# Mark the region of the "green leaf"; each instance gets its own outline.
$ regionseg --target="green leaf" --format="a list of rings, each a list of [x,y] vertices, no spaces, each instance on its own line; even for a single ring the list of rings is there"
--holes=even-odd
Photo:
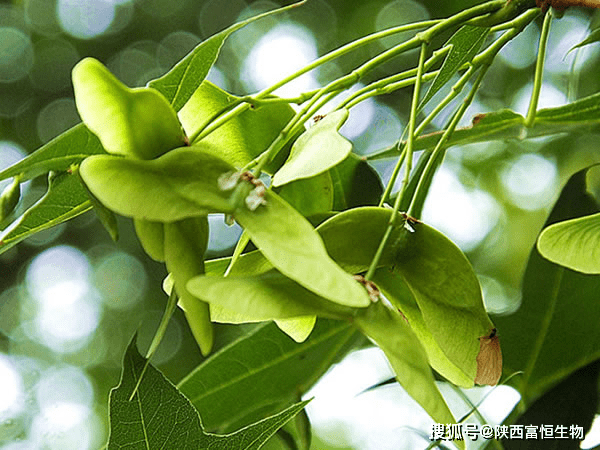
[[[266,272],[273,269],[273,265],[268,261],[260,251],[256,250],[241,255],[236,263],[233,267],[230,273],[231,276],[256,275]],[[230,263],[232,258],[230,257],[225,257],[206,261],[206,275],[223,275]]]
[[[137,160],[106,155],[89,156],[81,165],[80,172],[90,191],[106,206],[121,215],[138,219],[161,222],[171,222],[212,212],[233,212],[233,206],[229,200],[229,194],[218,187],[218,177],[234,170],[232,166],[213,156],[203,153],[192,147],[182,147],[153,160]]]
[[[205,78],[218,57],[221,48],[224,42],[230,34],[259,19],[294,8],[304,3],[304,1],[270,11],[250,18],[235,24],[203,41],[167,73],[161,77],[150,82],[149,86],[160,91],[177,112],[182,108]]]
[[[554,108],[542,109],[537,112],[534,125],[528,129],[524,125],[524,117],[510,110],[500,110],[496,112],[478,115],[473,118],[473,125],[456,130],[444,148],[459,145],[505,139],[522,139],[548,136],[568,132],[588,132],[592,129],[597,129],[600,118],[600,94],[594,94],[566,105]],[[419,137],[415,142],[415,150],[434,148],[444,131],[440,131]],[[390,147],[376,152],[367,157],[368,160],[376,160],[394,157],[398,157],[398,142]]]
[[[201,140],[194,140],[193,144],[198,145],[204,152],[212,154],[224,160],[237,167],[243,167],[268,148],[295,113],[289,104],[283,103],[274,103],[254,109],[248,109],[222,125]],[[216,114],[221,112],[234,102],[236,98],[208,81],[204,81],[198,88],[189,101],[179,113],[179,117],[188,136],[193,136],[208,123],[214,119]],[[289,145],[279,153],[278,157],[265,168],[267,173],[272,173],[279,168],[285,159],[289,150]]]
[[[73,164],[78,164],[87,157],[94,154],[101,154],[105,152],[98,138],[82,124],[79,124],[60,135],[12,166],[0,172],[0,180],[23,174],[22,182],[52,171],[67,171]]]
[[[552,262],[576,271],[589,274],[600,274],[600,213],[560,222],[545,228],[540,235],[537,242],[537,248],[541,255]]]
[[[593,30],[583,41],[576,45],[571,48],[567,53],[568,53],[577,48],[579,48],[600,41],[600,28],[596,28],[598,29]]]
[[[406,219],[399,215],[378,265],[393,270],[387,277],[382,270],[373,281],[384,283],[382,287],[393,297],[403,297],[398,291],[405,282],[416,299],[422,322],[420,336],[427,340],[430,334],[435,340],[436,345],[427,345],[429,352],[437,354],[436,365],[440,372],[456,383],[465,386],[472,386],[477,372],[476,358],[479,352],[479,337],[488,335],[493,326],[485,310],[478,281],[469,262],[459,248],[439,232],[423,223],[410,223],[405,226]],[[367,270],[377,250],[389,223],[392,211],[386,208],[364,207],[343,212],[326,221],[317,228],[325,243],[328,253],[341,267],[352,273],[363,272]]]
[[[91,209],[92,207],[87,194],[77,176],[69,173],[64,173],[50,176],[48,191],[41,199],[30,208],[16,221],[0,235],[0,254],[33,234],[45,230],[75,217]]]
[[[522,285],[522,300],[519,309],[513,314],[494,318],[500,334],[504,351],[505,373],[524,371],[523,376],[514,378],[524,402],[528,404],[570,373],[600,358],[600,336],[597,325],[600,318],[600,304],[597,300],[597,295],[600,290],[600,276],[585,275],[554,264],[541,257],[535,247],[530,254]],[[565,186],[547,221],[546,226],[578,216],[596,213],[598,209],[594,200],[586,191],[585,170],[574,175]]]
[[[308,402],[300,402],[276,415],[267,418],[228,435],[215,435],[204,432],[198,413],[186,397],[157,370],[144,359],[137,351],[135,336],[125,354],[120,384],[110,393],[110,433],[107,450],[115,450],[125,448],[133,450],[143,450],[165,448],[186,450],[209,449],[255,450],[260,448],[274,433],[303,409]],[[133,399],[129,399],[142,373],[144,376]]]
[[[185,219],[180,221],[164,224],[164,253],[167,269],[173,276],[176,293],[180,299],[179,304],[183,310],[191,330],[203,354],[207,355],[211,350],[213,343],[213,333],[209,310],[209,305],[195,298],[186,287],[189,280],[194,277],[204,273],[204,254],[208,245],[209,229],[207,216],[205,216]]]
[[[267,204],[258,208],[254,211],[250,211],[245,208],[239,208],[235,213],[235,218],[246,230],[254,243],[271,263],[282,273],[313,292],[327,299],[345,306],[358,307],[366,307],[371,303],[365,289],[330,258],[319,235],[304,217],[273,192],[268,191],[265,196]]]
[[[259,275],[242,277],[230,276],[224,278],[215,276],[201,276],[191,279],[187,285],[188,290],[196,297],[211,304],[211,315],[214,321],[233,323],[255,322],[276,319],[288,319],[314,315],[344,317],[351,317],[356,309],[344,307],[326,300],[276,271],[272,270]]]
[[[471,61],[478,52],[490,32],[490,28],[470,25],[464,25],[444,44],[444,48],[450,46],[450,50],[442,65],[438,74],[434,80],[425,96],[420,102],[419,109],[423,108],[439,90],[445,86],[459,69],[466,63]]]
[[[387,268],[383,268],[376,271],[373,280],[377,286],[388,300],[403,313],[415,334],[426,351],[430,365],[439,373],[452,383],[462,387],[469,388],[473,386],[474,377],[468,375],[448,358],[436,340],[426,324],[423,314],[408,287],[401,277],[394,274]]]
[[[295,142],[292,147],[289,158],[274,176],[271,183],[276,187],[289,183],[295,180],[313,177],[328,170],[343,161],[352,152],[352,143],[342,136],[338,131],[347,119],[349,114],[349,110],[343,109],[328,114],[301,135]]]
[[[440,232],[423,223],[411,223],[414,232],[405,230],[405,239],[396,255],[393,271],[403,278],[413,294],[422,313],[426,325],[447,357],[471,379],[475,379],[478,369],[476,359],[480,349],[479,337],[488,335],[494,326],[486,313],[478,280],[469,261],[458,247]]]
[[[283,186],[277,193],[282,198],[304,216],[307,217],[328,212],[332,210],[333,204],[333,190],[332,179],[328,171],[312,177],[296,180]]]
[[[330,169],[330,173],[334,191],[333,210],[338,211],[361,206],[377,205],[383,193],[383,186],[377,172],[364,160],[352,152],[344,161]]]
[[[355,320],[356,325],[380,347],[387,357],[396,375],[397,380],[411,397],[416,400],[437,423],[456,423],[454,418],[437,387],[424,349],[410,327],[399,314],[387,308],[381,301],[371,307],[360,311]]]
[[[205,428],[219,432],[226,432],[254,421],[279,409],[281,404],[289,403],[308,391],[315,382],[361,338],[360,333],[348,323],[330,320],[319,319],[313,333],[305,342],[298,344],[284,334],[272,323],[261,325],[210,357],[179,383],[178,387],[191,401],[201,414]]]
[[[518,418],[515,424],[526,425],[534,425],[538,427],[538,436],[540,435],[539,428],[542,424],[548,426],[555,430],[557,425],[565,425],[565,434],[569,439],[548,439],[543,447],[549,450],[579,450],[581,439],[571,439],[570,430],[571,425],[581,426],[583,430],[582,437],[586,435],[592,424],[598,404],[598,400],[600,393],[598,387],[598,379],[600,372],[600,362],[596,361],[571,374],[536,401]],[[540,448],[540,439],[532,440],[503,440],[502,443],[505,449],[535,450]],[[555,431],[554,436],[558,436]]]
[[[347,271],[354,274],[366,271],[374,257],[385,232],[391,216],[391,210],[386,208],[372,207],[362,207],[345,211],[336,215],[322,223],[317,229],[325,244],[328,253],[334,261]],[[393,229],[389,240],[390,244],[384,250],[379,262],[379,267],[387,266],[391,267],[396,261],[397,243],[405,237],[405,231],[401,225]],[[399,216],[398,223],[403,220]]]
[[[142,159],[152,159],[172,149],[185,145],[185,135],[175,112],[161,94],[150,88],[140,88],[130,89],[122,83],[98,60],[91,58],[85,58],[74,67],[72,75],[77,109],[83,121],[90,130],[98,136],[104,148],[108,153]]]

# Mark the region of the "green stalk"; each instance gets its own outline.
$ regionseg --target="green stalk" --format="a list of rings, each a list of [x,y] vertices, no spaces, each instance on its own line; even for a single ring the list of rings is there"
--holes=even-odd
[[[410,70],[381,79],[370,84],[353,93],[349,96],[335,108],[336,110],[344,108],[351,108],[365,99],[377,95],[388,94],[398,89],[414,84],[416,79],[417,69],[410,69]],[[445,47],[434,52],[430,58],[425,63],[424,70],[427,71],[437,62],[441,59],[450,51],[450,47]],[[424,75],[424,81],[434,78],[439,72],[439,70]]]
[[[387,183],[386,188],[380,199],[378,206],[382,207],[387,199],[390,197],[396,179],[400,172],[403,163],[406,156],[406,147],[404,146],[403,150],[400,155],[397,162],[391,175],[390,181]]]
[[[320,90],[317,96],[321,96],[329,92],[342,90],[357,82],[367,73],[379,65],[391,59],[399,54],[417,47],[423,42],[428,43],[436,36],[453,27],[461,24],[471,19],[497,11],[505,5],[505,0],[493,0],[463,11],[447,19],[428,21],[405,25],[369,35],[363,38],[348,44],[327,54],[268,88],[254,95],[254,99],[260,99],[293,80],[321,65],[373,41],[393,34],[416,29],[429,27],[426,31],[419,33],[413,38],[380,54],[376,57],[368,61],[351,73],[334,81]],[[221,125],[250,107],[248,104],[242,104],[225,114],[208,126],[194,135],[193,140],[201,139]]]
[[[525,121],[525,126],[529,128],[533,125],[536,115],[538,103],[542,85],[546,50],[552,18],[552,10],[550,8],[544,18],[539,44],[538,55],[535,72],[534,85],[528,111]]]
[[[395,34],[429,27],[442,21],[442,19],[432,20],[419,22],[395,27],[373,33],[343,46],[326,54],[294,73],[286,77],[270,87],[265,89],[254,95],[245,97],[248,103],[240,105],[236,105],[236,109],[229,111],[223,111],[228,114],[223,114],[221,118],[206,126],[201,128],[194,136],[192,140],[201,139],[232,118],[249,108],[251,103],[261,99],[288,83],[320,66],[336,59],[361,47],[375,41]]]
[[[425,185],[425,180],[432,176],[432,171],[436,165],[437,161],[440,156],[440,152],[444,151],[444,145],[454,132],[458,123],[463,116],[469,106],[472,102],[486,72],[487,67],[481,70],[466,98],[464,99],[456,113],[453,116],[450,123],[441,137],[433,151],[417,185],[407,212],[410,217],[413,213],[417,199],[421,198],[423,194],[422,189],[430,187]]]
[[[250,237],[246,230],[244,230],[237,243],[235,248],[230,262],[224,273],[223,277],[227,277],[236,263],[249,242],[250,241]]]
[[[405,174],[402,185],[402,189],[395,203],[399,206],[399,200],[404,194],[408,185],[412,168],[412,164],[416,125],[422,77],[424,58],[427,48],[427,43],[422,43],[416,82],[415,84],[411,107],[411,113],[408,127],[408,139],[406,149],[406,165]],[[395,204],[394,213],[398,212],[398,208]],[[393,220],[395,220],[395,214],[393,216]]]
[[[417,78],[414,87],[411,109],[411,113],[408,126],[408,142],[406,148],[406,171],[401,194],[396,199],[393,211],[390,217],[387,228],[374,257],[365,276],[365,280],[371,280],[375,272],[395,223],[402,194],[407,186],[412,166],[412,160],[414,144],[414,135],[416,124],[416,117],[418,113],[418,109],[424,64],[428,45],[426,41],[422,41],[417,73]]]
[[[536,8],[527,11],[517,18],[510,22],[511,26],[511,29],[505,33],[486,49],[475,57],[473,59],[470,65],[477,68],[483,64],[491,64],[497,53],[511,40],[516,36],[539,15],[540,10]],[[383,154],[390,154],[394,151],[401,148],[405,144],[401,139],[399,141],[384,149],[367,156],[367,160],[370,160]]]
[[[150,361],[163,338],[166,333],[167,328],[174,311],[175,311],[177,304],[177,296],[173,287],[158,328],[156,332],[146,355],[146,361],[139,378],[130,396],[129,401],[133,399],[139,387],[144,376]]]
[[[362,78],[369,72],[378,66],[388,61],[398,55],[419,46],[427,45],[435,36],[451,28],[483,14],[495,11],[504,5],[504,0],[499,0],[490,2],[465,10],[460,13],[439,22],[423,32],[418,33],[415,37],[384,52],[366,62],[350,73],[338,79],[333,81],[323,88],[310,101],[309,108],[322,96],[326,94],[338,92],[347,88],[358,82]],[[282,132],[288,135],[278,145],[282,147],[292,134],[289,130],[308,119],[301,112],[296,115]],[[276,154],[279,149],[275,146],[271,146],[267,151],[268,155],[267,161],[270,161]],[[423,69],[423,64],[420,63],[420,71],[417,75],[419,85],[422,81]]]
[[[472,75],[475,65],[482,66],[481,71],[477,77],[469,93],[457,111],[435,147],[417,185],[407,212],[408,216],[412,214],[416,206],[416,202],[424,197],[429,187],[428,179],[431,179],[432,171],[436,168],[437,162],[440,157],[446,143],[450,138],[469,105],[471,104],[484,76],[496,55],[503,47],[507,43],[520,33],[524,27],[532,21],[537,15],[539,11],[531,10],[523,14],[516,23],[518,23],[518,27],[513,28],[505,33],[492,45],[473,60],[474,65],[470,70]],[[457,84],[466,82],[467,71],[463,77]]]

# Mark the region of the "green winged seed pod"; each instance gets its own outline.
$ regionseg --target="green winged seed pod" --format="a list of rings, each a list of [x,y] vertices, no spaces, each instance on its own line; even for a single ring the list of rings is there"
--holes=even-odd
[[[207,355],[211,350],[213,343],[213,333],[208,304],[195,297],[188,291],[186,284],[191,278],[204,273],[204,256],[208,243],[209,230],[207,216],[186,219],[176,222],[164,224],[164,256],[167,268],[172,275],[176,292],[179,298],[179,304],[183,309],[190,328],[203,354]]]
[[[98,137],[107,153],[141,159],[152,159],[172,149],[185,145],[186,139],[181,125],[173,108],[159,92],[151,88],[129,88],[122,83],[100,62],[92,58],[85,58],[74,67],[72,75],[77,109],[85,125]]]
[[[20,177],[15,177],[12,182],[4,190],[0,196],[0,222],[6,218],[12,213],[19,201],[20,197]]]
[[[165,262],[164,239],[165,239],[164,232],[165,223],[157,222],[134,218],[133,220],[136,233],[141,244],[145,252],[154,260],[160,262]]]

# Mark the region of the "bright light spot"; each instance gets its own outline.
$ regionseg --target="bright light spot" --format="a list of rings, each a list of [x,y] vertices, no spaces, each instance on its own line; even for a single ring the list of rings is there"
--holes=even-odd
[[[507,288],[494,278],[486,276],[480,275],[478,277],[481,285],[484,303],[487,311],[494,314],[498,314],[507,313],[513,309],[516,301],[513,295],[509,295]]]
[[[38,307],[35,319],[35,338],[41,343],[58,352],[72,352],[82,347],[90,336],[96,329],[100,321],[101,311],[98,302],[98,295],[90,288],[89,279],[89,262],[83,253],[71,247],[65,246],[57,246],[43,252],[34,259],[27,270],[26,279],[27,287]]]
[[[14,143],[9,141],[0,141],[0,171],[5,169],[11,166],[23,158],[26,154],[24,150],[21,147]],[[7,186],[13,181],[11,179],[0,181],[0,192],[2,192],[6,186]]]
[[[80,405],[83,407],[92,407],[94,399],[94,391],[91,382],[85,373],[81,370],[73,366],[66,366],[62,367],[53,367],[47,370],[43,373],[35,387],[35,396],[40,410],[47,410],[63,402]]]
[[[26,277],[26,282],[28,290],[37,301],[42,302],[46,302],[49,300],[64,302],[54,296],[56,286],[65,282],[74,282],[72,286],[76,286],[80,283],[88,283],[90,271],[90,265],[85,255],[74,247],[66,246],[56,246],[44,251],[34,258],[27,270]],[[72,299],[67,302],[73,304],[74,292],[65,289],[62,293]],[[50,293],[45,292],[50,288]],[[76,293],[80,294],[80,289]]]
[[[98,326],[101,315],[101,310],[97,302],[89,299],[79,298],[76,303],[69,305],[53,305],[49,303],[42,304],[36,317],[37,333],[40,342],[58,352],[71,352],[80,349]],[[64,295],[57,291],[57,295]]]
[[[74,402],[65,401],[55,403],[46,407],[41,410],[39,415],[34,418],[31,429],[31,435],[37,444],[42,444],[44,448],[55,450],[86,450],[90,448],[93,437],[93,425],[89,419],[92,414],[91,409],[87,406]]]
[[[7,445],[0,448],[0,450],[28,450],[37,449],[34,442],[29,440],[27,441],[22,441],[10,443]]]
[[[105,0],[97,0],[93,1],[83,0],[58,0],[57,5],[57,14],[61,27],[68,33],[76,38],[85,39],[91,39],[101,34],[107,30],[111,24],[115,16],[115,7],[114,2]]]
[[[437,171],[423,209],[423,220],[446,235],[465,251],[473,250],[488,234],[496,225],[500,217],[500,209],[494,198],[488,193],[478,189],[467,189],[461,183],[457,175],[446,167],[442,167]]]
[[[557,187],[557,180],[558,176],[556,166],[554,163],[537,154],[526,154],[519,157],[502,173],[501,178],[510,200],[514,205],[524,210],[533,211],[549,207],[553,202]]]
[[[210,70],[206,78],[209,81],[225,90],[229,89],[228,88],[228,82],[227,78],[223,72],[219,69],[213,65]]]
[[[7,356],[0,354],[0,422],[8,417],[14,416],[21,409],[22,405],[23,389],[21,376],[16,368]]]
[[[571,48],[578,44],[586,38],[588,33],[588,25],[589,19],[582,12],[570,9],[561,20],[553,20],[552,27],[547,48],[548,50],[545,63],[545,70],[555,74],[567,74],[571,72],[572,68],[572,64],[578,52],[577,50],[569,52]],[[597,57],[600,50],[597,45],[589,45],[579,50],[578,63],[578,67],[584,67],[586,63],[592,59]]]
[[[375,116],[376,106],[376,102],[372,97],[363,101],[351,109],[348,119],[343,125],[340,132],[349,139],[352,140],[356,138],[366,131],[371,125]],[[341,100],[364,86],[360,84],[355,85],[345,93],[335,98],[336,105]]]
[[[241,77],[249,90],[257,90],[265,88],[292,74],[317,58],[317,49],[314,37],[309,31],[300,26],[289,23],[276,26],[264,35],[260,39],[253,48],[243,64]],[[312,72],[299,77],[274,92],[282,96],[293,96],[320,86]]]
[[[590,429],[586,435],[584,440],[580,444],[581,449],[590,449],[595,447],[600,444],[600,415],[596,415]]]
[[[563,90],[557,89],[554,85],[547,83],[543,83],[537,109],[556,107],[566,104],[568,101],[566,94]],[[533,84],[529,83],[519,90],[512,99],[512,109],[516,112],[526,116],[533,88]]]
[[[536,61],[538,50],[538,43],[540,35],[539,27],[534,22],[527,27],[514,39],[504,46],[498,55],[505,65],[515,69],[523,69],[528,67]]]
[[[437,383],[437,384],[446,401],[456,417],[460,417],[468,412],[472,410],[472,404],[477,406],[478,410],[489,425],[500,425],[518,403],[520,399],[520,395],[518,391],[511,387],[502,385],[493,387],[477,387],[462,390],[463,394],[470,400],[471,404],[468,403],[448,383],[442,382]],[[475,416],[471,416],[467,421],[471,423],[477,422]]]
[[[217,253],[222,252],[232,247],[239,238],[242,232],[241,227],[236,223],[230,227],[225,223],[223,214],[210,214],[208,217],[210,230],[208,247],[208,251]]]
[[[422,438],[406,427],[430,430],[432,421],[422,409],[397,385],[379,388],[369,392],[362,391],[384,380],[394,376],[381,350],[372,348],[353,352],[332,368],[305,396],[316,398],[308,405],[307,410],[316,433],[320,438],[338,446],[351,446],[356,448],[372,450],[414,448],[418,448],[423,442]]]
[[[509,386],[504,385],[500,385],[487,389],[491,390],[483,402],[478,409],[486,418],[488,422],[495,425],[497,424],[501,424],[508,415],[514,408],[520,400],[521,396],[517,390]]]
[[[141,262],[134,257],[125,253],[119,252],[114,252],[105,256],[98,262],[94,275],[95,284],[103,301],[108,307],[118,309],[126,309],[130,308],[139,301],[144,294],[147,288],[147,277],[146,272]]]
[[[8,27],[0,27],[0,82],[8,83],[16,81],[26,76],[33,64],[34,59],[34,55],[32,43],[29,37],[24,33],[16,28]]]
[[[361,154],[368,154],[387,147],[395,143],[402,132],[403,126],[399,117],[393,109],[383,105],[375,103],[372,114],[372,119],[361,135],[351,139],[354,145],[354,152]],[[341,130],[343,135],[349,136],[346,131],[346,125],[350,123],[350,119],[354,116],[359,116],[362,114],[353,108],[350,114],[350,118]]]

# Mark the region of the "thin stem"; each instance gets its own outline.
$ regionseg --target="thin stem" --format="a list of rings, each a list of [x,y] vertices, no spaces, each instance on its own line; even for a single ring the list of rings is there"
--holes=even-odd
[[[355,92],[338,105],[336,109],[349,108],[374,95],[387,94],[406,86],[413,84],[417,73],[417,68],[410,70],[381,79],[366,86]],[[430,58],[425,63],[424,70],[426,71],[442,58],[450,51],[451,47],[447,46],[434,52]],[[438,70],[424,76],[424,81],[434,77],[440,72]],[[379,91],[374,94],[373,91]]]
[[[146,361],[135,386],[130,396],[129,401],[132,401],[139,387],[147,369],[150,360],[154,354],[165,334],[169,323],[174,311],[175,311],[177,304],[177,296],[173,286],[167,303],[167,304],[159,325],[146,356]]]
[[[223,277],[227,277],[236,263],[249,242],[250,241],[250,237],[245,228],[237,243],[233,253],[232,257],[228,266],[225,271]]]
[[[552,18],[552,11],[550,8],[547,12],[544,18],[539,44],[538,55],[535,72],[534,85],[528,111],[525,121],[525,127],[532,127],[535,120],[539,98],[541,90],[543,77],[544,65],[546,50],[549,34]]]
[[[412,168],[412,159],[414,144],[414,135],[416,124],[416,117],[418,113],[418,109],[424,64],[428,46],[427,41],[422,41],[417,73],[417,78],[414,87],[411,109],[411,113],[408,126],[408,142],[406,148],[406,167],[405,176],[403,183],[402,194],[405,190],[410,176],[410,172]],[[365,280],[371,280],[375,272],[392,231],[395,223],[402,195],[398,195],[395,202],[393,211],[390,217],[387,228],[374,257],[365,276]]]
[[[294,73],[284,78],[275,84],[263,90],[252,96],[247,97],[254,101],[263,98],[288,83],[320,66],[355,50],[374,41],[399,33],[431,27],[443,21],[443,19],[432,20],[419,22],[395,27],[373,33],[357,40],[344,45],[326,54]],[[236,105],[234,110],[229,111],[217,120],[201,129],[195,139],[201,139],[229,120],[250,107],[249,104]]]
[[[454,132],[460,120],[473,100],[476,93],[480,86],[484,76],[489,66],[484,66],[477,77],[467,97],[464,99],[459,108],[452,118],[450,123],[438,142],[425,168],[413,195],[411,203],[406,214],[411,215],[416,205],[416,199],[420,198],[425,185],[425,181],[432,175],[431,172],[435,166],[436,161],[442,151],[444,151],[444,146]]]
[[[294,116],[269,147],[268,149],[259,156],[254,172],[254,176],[259,177],[265,165],[269,163],[275,156],[287,143],[303,126],[304,122],[334,97],[338,94],[335,91],[319,101],[312,101]],[[313,100],[319,100],[319,97],[314,96]]]
[[[431,122],[453,99],[457,97],[473,74],[475,70],[473,66],[469,66],[467,70],[461,77],[452,87],[450,93],[440,102],[436,106],[431,112],[419,125],[415,132],[416,136],[418,136],[423,133],[424,130]]]
[[[413,38],[380,54],[376,57],[368,61],[351,73],[331,83],[320,91],[317,96],[336,90],[342,90],[357,82],[367,73],[379,65],[404,52],[416,47],[423,42],[429,43],[435,36],[453,27],[461,24],[471,19],[496,11],[504,6],[506,0],[494,0],[465,10],[447,19],[428,21],[405,25],[369,35],[363,38],[348,44],[327,54],[268,88],[254,95],[254,99],[260,99],[293,80],[321,65],[373,41],[396,33],[429,27],[426,31],[419,33]],[[225,114],[205,128],[195,138],[201,139],[232,118],[249,108],[249,104],[242,104]]]
[[[420,178],[412,198],[407,213],[408,215],[412,215],[417,201],[425,195],[424,190],[428,190],[428,184],[427,180],[431,178],[433,169],[435,170],[437,162],[446,143],[449,140],[460,120],[473,100],[486,72],[497,54],[503,47],[508,42],[521,32],[523,28],[537,16],[536,10],[530,10],[525,13],[519,18],[515,20],[518,26],[509,30],[505,33],[492,45],[473,60],[473,64],[483,66],[469,93],[453,117],[450,123],[442,135],[430,157]],[[470,77],[475,69],[473,66],[463,76],[456,85],[467,83],[467,75]]]
[[[484,64],[491,64],[497,53],[511,40],[516,36],[541,13],[539,8],[535,8],[527,11],[517,18],[511,21],[512,26],[510,30],[506,32],[496,41],[485,50],[472,59],[471,65],[476,68]],[[406,143],[401,139],[389,147],[375,152],[366,157],[367,160],[371,160],[381,158],[381,155],[390,155],[397,154]]]
[[[364,93],[361,95],[355,98],[344,107],[351,108],[365,100],[374,96],[385,95],[395,92],[397,90],[413,85],[416,80],[416,76],[404,80],[389,84],[380,88],[374,89]],[[436,77],[439,73],[439,69],[435,71],[423,74],[422,81],[425,82],[430,81]],[[339,105],[336,109],[340,109]]]
[[[406,147],[404,147],[397,162],[391,175],[390,180],[387,184],[386,188],[382,196],[378,205],[381,208],[385,202],[389,197],[401,168],[406,154]]]
[[[399,196],[400,199],[404,194],[408,185],[412,168],[412,162],[415,137],[416,122],[417,118],[419,101],[424,58],[427,48],[427,44],[423,43],[421,49],[416,83],[415,84],[411,107],[411,113],[409,123],[408,139],[406,147],[406,166],[404,180],[403,178],[402,190]],[[394,213],[398,212],[396,207]],[[399,203],[398,199],[395,203]]]

